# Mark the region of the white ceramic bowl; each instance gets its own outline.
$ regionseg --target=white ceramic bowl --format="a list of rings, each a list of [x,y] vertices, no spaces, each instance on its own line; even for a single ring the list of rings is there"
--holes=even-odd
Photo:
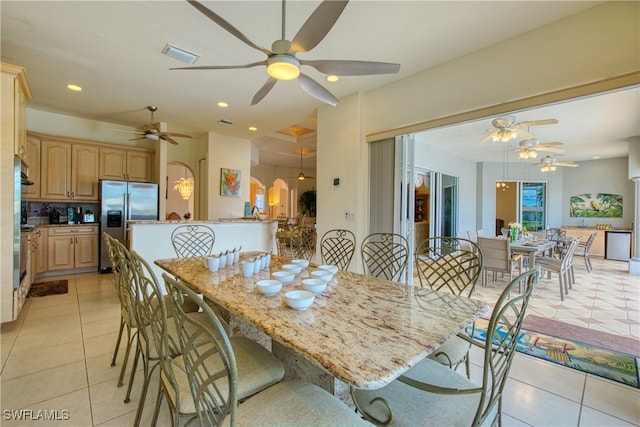
[[[258,214],[257,216],[260,221],[264,221],[264,220],[268,219],[268,215],[266,214]]]
[[[271,296],[275,295],[279,292],[282,287],[282,282],[276,279],[265,279],[261,280],[257,280],[256,284],[259,290],[263,295],[267,296]]]
[[[293,272],[287,271],[276,271],[271,274],[272,278],[279,280],[284,284],[290,283],[295,278],[295,274]]]
[[[295,275],[299,274],[302,270],[302,268],[300,265],[296,264],[285,264],[280,267],[284,270],[289,271],[295,274]]]
[[[293,259],[292,262],[294,264],[300,265],[302,269],[306,269],[307,268],[309,264],[309,260],[303,259]]]
[[[318,266],[319,269],[324,270],[330,271],[331,273],[335,275],[337,272],[339,267],[332,265],[323,264]]]
[[[315,270],[310,272],[311,278],[320,279],[326,282],[332,281],[333,275],[330,271],[321,269],[319,270]]]
[[[285,293],[285,299],[288,306],[295,310],[299,310],[300,311],[305,310],[312,305],[315,297],[315,293],[305,290],[293,290]]]
[[[303,288],[316,294],[323,292],[326,288],[327,282],[324,280],[316,278],[310,278],[302,280],[302,284]]]

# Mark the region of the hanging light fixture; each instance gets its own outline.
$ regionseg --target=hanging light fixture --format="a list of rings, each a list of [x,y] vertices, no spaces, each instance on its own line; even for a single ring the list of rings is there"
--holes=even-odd
[[[178,190],[183,200],[189,200],[193,192],[194,188],[194,182],[192,178],[185,178],[183,177],[178,180],[174,182],[174,189]]]
[[[508,159],[507,144],[504,144],[503,148],[502,181],[498,181],[496,184],[496,188],[502,190],[502,191],[506,191],[506,189],[509,189],[509,185],[506,181],[508,173]]]

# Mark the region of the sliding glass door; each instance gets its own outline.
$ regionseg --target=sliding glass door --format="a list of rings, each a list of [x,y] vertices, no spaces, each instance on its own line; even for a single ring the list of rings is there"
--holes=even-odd
[[[520,192],[519,215],[523,226],[529,231],[541,231],[546,229],[546,184],[539,182],[522,182],[520,185]]]

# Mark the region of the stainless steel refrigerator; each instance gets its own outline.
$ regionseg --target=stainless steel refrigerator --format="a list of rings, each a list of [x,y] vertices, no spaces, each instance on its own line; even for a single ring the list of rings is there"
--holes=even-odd
[[[105,232],[117,239],[128,247],[128,234],[127,220],[158,220],[158,203],[159,197],[157,184],[150,183],[119,181],[101,180],[100,185],[101,214],[100,221],[100,271],[104,273],[111,271],[111,264],[103,236]]]

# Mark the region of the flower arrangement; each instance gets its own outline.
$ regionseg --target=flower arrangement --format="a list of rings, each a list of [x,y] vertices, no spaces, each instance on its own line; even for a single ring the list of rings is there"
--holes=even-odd
[[[508,225],[510,232],[510,238],[511,242],[513,242],[517,241],[520,236],[518,235],[523,231],[523,227],[522,224],[515,222],[510,222]]]

